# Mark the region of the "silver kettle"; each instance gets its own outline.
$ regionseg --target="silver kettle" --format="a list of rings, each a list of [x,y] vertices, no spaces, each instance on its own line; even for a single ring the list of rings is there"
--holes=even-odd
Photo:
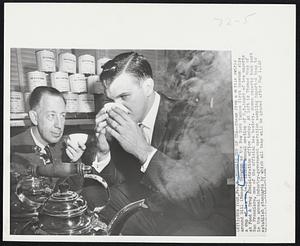
[[[25,203],[34,207],[37,212],[37,216],[35,216],[21,228],[18,234],[25,235],[81,235],[120,235],[123,226],[129,217],[142,208],[147,208],[147,206],[144,199],[131,203],[126,206],[119,211],[108,224],[105,223],[105,219],[100,213],[109,202],[110,196],[108,184],[102,177],[91,173],[91,167],[80,163],[76,168],[78,173],[82,175],[85,178],[93,179],[99,182],[106,190],[108,198],[106,204],[100,207],[96,207],[93,211],[89,210],[87,203],[80,194],[70,190],[68,184],[63,182],[56,185],[51,191],[49,187],[42,185],[40,187],[43,194],[49,194],[48,198],[38,201],[26,196],[26,195],[21,188],[24,184],[26,179],[20,182],[17,186],[16,193],[20,200]],[[73,163],[69,163],[70,165],[74,165]]]

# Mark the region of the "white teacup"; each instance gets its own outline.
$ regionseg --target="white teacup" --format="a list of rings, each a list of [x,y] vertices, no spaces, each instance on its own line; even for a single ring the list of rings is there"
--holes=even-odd
[[[109,111],[112,107],[113,108],[117,107],[124,111],[125,113],[129,113],[129,110],[123,105],[119,103],[111,102],[110,103],[106,103],[104,106],[104,108],[105,112]]]
[[[69,141],[76,145],[77,144],[78,146],[80,142],[80,144],[84,144],[86,143],[88,138],[88,134],[82,133],[74,133],[69,135],[69,140],[67,141]]]

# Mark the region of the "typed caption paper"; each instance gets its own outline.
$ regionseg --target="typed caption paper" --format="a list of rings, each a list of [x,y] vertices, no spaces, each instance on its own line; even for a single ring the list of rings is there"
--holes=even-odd
[[[75,47],[79,49],[129,49],[228,50],[232,51],[232,83],[234,134],[234,155],[235,177],[231,182],[235,184],[236,196],[236,237],[152,237],[142,238],[131,236],[106,237],[76,236],[69,237],[61,236],[42,236],[38,237],[9,235],[9,217],[9,175],[4,175],[3,224],[3,240],[37,241],[115,241],[130,242],[134,241],[169,242],[294,242],[295,235],[295,110],[295,5],[259,5],[151,4],[24,4],[6,3],[5,8],[4,61],[4,90],[4,115],[9,115],[9,80],[10,48],[21,47],[54,47]],[[8,116],[4,120],[4,141],[9,141],[10,120]],[[4,145],[4,164],[9,162],[9,147]],[[8,165],[4,165],[4,174],[9,172]]]

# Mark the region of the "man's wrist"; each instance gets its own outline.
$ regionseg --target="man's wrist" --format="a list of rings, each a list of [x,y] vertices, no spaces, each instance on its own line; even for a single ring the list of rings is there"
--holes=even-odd
[[[150,152],[147,156],[147,157],[146,161],[141,165],[141,172],[145,173],[153,157],[157,151],[157,149],[153,147],[152,148],[151,154]]]
[[[92,168],[93,166],[98,173],[99,173],[107,166],[110,161],[111,157],[110,152],[109,150],[105,155],[103,153],[99,153],[100,155],[100,160],[98,157],[98,152],[97,154],[94,161],[92,165]]]
[[[96,155],[96,158],[98,162],[103,161],[101,160],[107,159],[108,156],[110,156],[110,151],[104,152],[100,152],[98,151]]]
[[[139,155],[138,159],[140,160],[140,164],[143,165],[147,160],[149,155],[155,151],[156,149],[150,145],[148,145],[146,149],[145,147],[144,151],[143,149]]]

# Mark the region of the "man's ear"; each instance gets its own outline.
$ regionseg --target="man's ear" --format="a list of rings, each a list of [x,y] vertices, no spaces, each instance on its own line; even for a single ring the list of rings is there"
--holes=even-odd
[[[143,84],[143,88],[145,92],[146,95],[149,96],[153,93],[154,87],[154,82],[152,78],[146,78],[148,79],[144,80]]]
[[[29,116],[32,123],[36,126],[38,124],[37,121],[37,112],[33,110],[30,110],[29,112]]]

